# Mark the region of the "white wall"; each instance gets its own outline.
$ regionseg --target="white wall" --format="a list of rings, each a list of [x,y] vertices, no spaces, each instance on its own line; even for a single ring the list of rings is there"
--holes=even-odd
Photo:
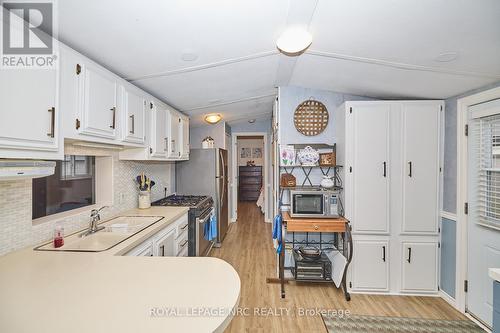
[[[201,143],[205,138],[209,136],[213,138],[215,142],[215,148],[221,148],[226,149],[225,130],[225,123],[226,122],[222,121],[214,125],[207,124],[197,127],[190,128],[190,144],[191,148],[203,148]]]
[[[264,166],[264,139],[249,139],[242,137],[238,139],[237,145],[238,149],[238,166],[246,166],[248,161],[254,161],[256,166]],[[243,148],[249,149],[252,155],[247,158],[242,158],[241,153]],[[261,158],[253,157],[253,148],[261,148]]]
[[[89,211],[82,212],[71,216],[52,220],[32,226],[32,180],[17,180],[15,181],[0,182],[0,255],[48,241],[52,238],[54,225],[57,221],[63,223],[66,235],[89,226]],[[113,196],[113,206],[102,211],[101,217],[105,219],[122,212],[137,207],[137,188],[134,180],[137,175],[144,172],[157,183],[152,190],[152,200],[158,200],[164,196],[164,187],[167,187],[167,194],[170,194],[172,186],[171,181],[174,171],[173,164],[162,162],[151,162],[119,161],[117,152],[99,151],[99,155],[110,155],[112,159],[113,186],[112,190]],[[79,150],[84,154],[92,155],[97,151],[92,149]]]

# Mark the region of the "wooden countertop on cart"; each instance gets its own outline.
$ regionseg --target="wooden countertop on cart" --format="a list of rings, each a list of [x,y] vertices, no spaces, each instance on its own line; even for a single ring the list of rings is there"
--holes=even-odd
[[[283,218],[283,222],[286,223],[286,227],[288,232],[345,232],[349,221],[343,217],[333,218],[292,218],[289,213],[286,211],[282,213]]]

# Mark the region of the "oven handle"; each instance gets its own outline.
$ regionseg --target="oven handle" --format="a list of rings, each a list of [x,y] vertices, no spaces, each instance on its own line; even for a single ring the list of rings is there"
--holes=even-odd
[[[214,212],[214,208],[212,208],[205,216],[196,218],[196,223],[202,224],[206,223],[207,220],[212,216]]]

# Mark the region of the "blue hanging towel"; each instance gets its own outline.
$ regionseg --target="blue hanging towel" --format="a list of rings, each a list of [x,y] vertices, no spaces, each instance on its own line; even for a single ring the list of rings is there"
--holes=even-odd
[[[209,222],[204,224],[204,238],[209,241],[210,241],[214,240],[217,236],[217,220],[215,214],[213,214],[210,218]]]
[[[213,239],[211,240],[216,239],[217,235],[217,219],[215,214],[214,213],[211,217],[210,222],[210,238]]]
[[[276,215],[273,221],[273,226],[272,235],[274,246],[276,249],[276,253],[281,253],[283,249],[282,242],[282,218],[281,214],[277,214],[279,215]]]

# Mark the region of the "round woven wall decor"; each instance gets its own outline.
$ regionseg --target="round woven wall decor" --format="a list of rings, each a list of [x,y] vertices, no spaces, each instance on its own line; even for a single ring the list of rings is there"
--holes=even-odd
[[[315,136],[323,132],[327,126],[329,118],[329,114],[324,104],[318,101],[310,99],[301,103],[296,109],[294,115],[294,123],[295,127],[298,131],[304,135],[309,136]]]

